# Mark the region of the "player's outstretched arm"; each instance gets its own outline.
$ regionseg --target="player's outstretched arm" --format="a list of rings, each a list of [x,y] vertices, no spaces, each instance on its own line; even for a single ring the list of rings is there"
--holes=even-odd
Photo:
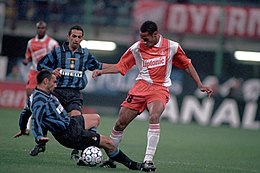
[[[193,65],[192,64],[187,68],[185,70],[194,81],[199,89],[202,91],[200,92],[206,92],[209,98],[212,95],[213,91],[210,87],[206,86],[205,86],[202,84],[198,74]]]
[[[92,77],[95,81],[97,77],[97,76],[101,76],[103,74],[112,74],[119,73],[119,71],[115,65],[116,64],[107,64],[103,63],[103,67],[102,70],[94,70],[92,74]]]

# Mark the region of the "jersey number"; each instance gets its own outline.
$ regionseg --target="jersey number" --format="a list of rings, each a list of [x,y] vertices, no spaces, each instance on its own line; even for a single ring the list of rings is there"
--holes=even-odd
[[[130,103],[132,102],[133,96],[134,95],[129,95],[127,98],[127,102]]]

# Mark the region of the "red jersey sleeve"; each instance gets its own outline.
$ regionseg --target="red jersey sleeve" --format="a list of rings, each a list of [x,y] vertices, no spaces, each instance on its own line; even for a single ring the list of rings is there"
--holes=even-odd
[[[185,53],[180,46],[178,46],[177,51],[174,56],[173,59],[172,64],[177,67],[181,69],[185,69],[189,67],[187,66],[190,66],[191,62],[191,60],[187,57]]]
[[[117,68],[121,74],[121,75],[125,75],[136,63],[133,55],[131,50],[129,49],[128,49],[121,58],[119,62],[116,65]]]

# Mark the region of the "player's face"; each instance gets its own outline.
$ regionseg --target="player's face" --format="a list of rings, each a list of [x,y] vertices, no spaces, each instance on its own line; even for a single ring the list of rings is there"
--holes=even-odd
[[[143,41],[145,45],[145,46],[150,47],[154,46],[158,41],[158,33],[156,32],[152,33],[154,34],[150,34],[147,32],[140,32],[140,37]]]
[[[70,35],[68,35],[69,47],[72,51],[74,51],[80,46],[80,42],[81,42],[83,38],[83,34],[82,31],[74,29],[72,30]]]
[[[53,93],[54,90],[56,86],[56,76],[54,75],[52,75],[52,77],[50,81],[49,81],[47,85],[47,89],[49,93]]]
[[[43,38],[46,33],[47,29],[47,27],[45,25],[41,24],[37,26],[37,34],[39,38]]]

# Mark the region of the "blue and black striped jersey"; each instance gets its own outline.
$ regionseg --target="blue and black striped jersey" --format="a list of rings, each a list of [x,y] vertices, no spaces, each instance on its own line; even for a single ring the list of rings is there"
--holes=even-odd
[[[28,121],[31,116],[31,114],[32,114],[30,109],[28,105],[28,101],[27,99],[27,104],[25,106],[23,110],[20,114],[19,124],[20,130],[26,130]]]
[[[87,84],[87,78],[85,72],[88,70],[92,71],[96,69],[102,69],[102,63],[100,62],[92,55],[89,52],[86,48],[82,48],[80,47],[74,52],[71,51],[68,46],[67,42],[61,46],[55,49],[50,53],[40,60],[38,64],[37,69],[39,71],[43,69],[47,69],[51,71],[55,70],[57,68],[63,68],[60,72],[61,76],[57,78],[57,88],[73,88],[81,90],[84,89]]]
[[[70,122],[70,118],[69,116],[55,96],[38,89],[35,89],[28,100],[28,105],[32,113],[32,131],[36,141],[38,141],[39,138],[44,137],[43,130],[43,129],[47,129],[49,131],[53,134],[59,133],[60,132],[66,129]]]

